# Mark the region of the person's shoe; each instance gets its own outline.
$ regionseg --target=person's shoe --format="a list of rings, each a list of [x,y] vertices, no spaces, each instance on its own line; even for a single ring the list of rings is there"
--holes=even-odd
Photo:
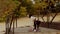
[[[33,31],[36,32],[36,30]]]

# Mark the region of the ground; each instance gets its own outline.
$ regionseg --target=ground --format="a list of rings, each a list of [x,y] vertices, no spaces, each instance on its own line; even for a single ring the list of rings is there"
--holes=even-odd
[[[51,29],[40,27],[40,32],[29,32],[30,28],[32,31],[33,27],[33,22],[30,18],[26,17],[22,18],[19,18],[17,22],[18,24],[16,29],[16,25],[15,28],[15,34],[17,33],[20,34],[20,33],[23,34],[29,34],[27,33],[32,34],[41,34],[39,33],[44,34],[58,34],[58,32],[60,34],[59,31],[60,33],[60,30]],[[5,21],[4,23],[0,23],[0,34],[4,34],[5,28]],[[60,16],[57,16],[54,20],[54,22],[60,22]],[[46,21],[46,17],[44,17],[45,22]],[[50,21],[51,19],[53,17],[50,17]],[[30,26],[31,27],[26,27],[26,26]],[[40,20],[42,21],[41,17]]]
[[[15,34],[41,34],[39,33],[44,34],[55,34],[59,33],[60,34],[59,32],[60,32],[59,30],[51,29],[40,27],[40,30],[37,32],[32,31],[33,28],[31,27],[18,27],[20,28],[15,28]]]

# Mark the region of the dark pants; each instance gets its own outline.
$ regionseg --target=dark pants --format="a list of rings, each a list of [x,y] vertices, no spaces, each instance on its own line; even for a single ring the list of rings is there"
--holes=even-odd
[[[34,23],[34,29],[37,29],[38,31],[39,27],[39,23]]]

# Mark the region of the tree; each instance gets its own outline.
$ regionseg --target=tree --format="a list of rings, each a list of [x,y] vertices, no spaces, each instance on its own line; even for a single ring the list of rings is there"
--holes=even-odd
[[[7,15],[10,15],[8,13],[10,12],[11,13],[16,7],[17,6],[19,5],[19,2],[17,2],[10,0],[0,0],[0,10],[1,8],[0,13],[0,17],[2,17],[3,21]]]
[[[27,12],[26,7],[21,7],[20,10],[20,16],[26,16],[27,14]]]

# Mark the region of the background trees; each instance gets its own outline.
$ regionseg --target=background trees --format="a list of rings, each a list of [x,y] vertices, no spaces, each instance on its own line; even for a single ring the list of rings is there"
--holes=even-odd
[[[22,16],[26,16],[28,14],[37,15],[39,15],[37,16],[42,15],[42,18],[45,14],[46,16],[48,12],[49,14],[48,15],[51,13],[55,13],[60,12],[59,8],[60,10],[60,1],[58,0],[50,0],[52,1],[44,0],[0,0],[0,19],[3,20],[4,20],[4,18],[8,15],[10,14],[8,13],[12,13],[14,10],[15,14],[16,15],[21,17]],[[58,3],[58,1],[59,1],[59,2]],[[17,8],[18,7],[20,8]],[[48,19],[48,16],[47,17]]]
[[[19,2],[10,0],[0,0],[0,21],[2,21],[3,21],[8,14],[8,12],[12,12],[16,7],[17,5],[18,7]],[[1,19],[2,19],[3,20],[1,20]]]

